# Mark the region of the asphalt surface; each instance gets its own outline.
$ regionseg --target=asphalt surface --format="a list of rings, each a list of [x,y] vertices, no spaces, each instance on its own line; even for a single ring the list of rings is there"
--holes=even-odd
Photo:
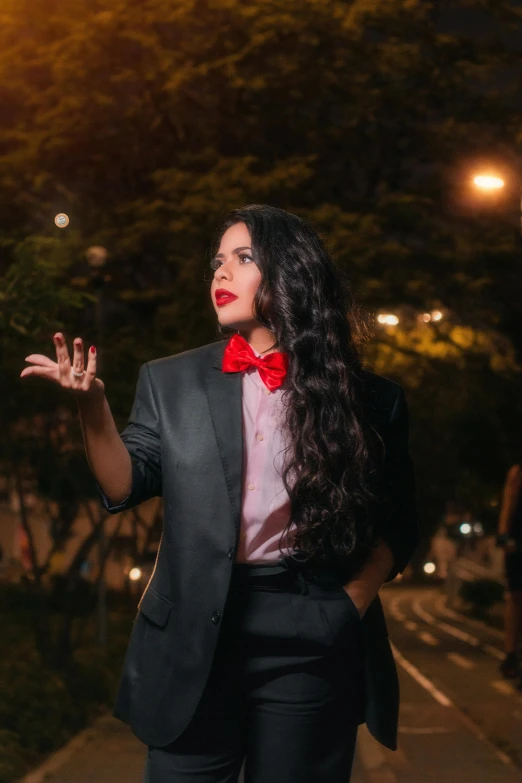
[[[502,632],[445,607],[445,596],[439,588],[392,585],[381,592],[389,631],[399,672],[401,691],[399,747],[396,752],[384,751],[386,760],[399,783],[454,781],[461,783],[522,783],[522,692],[499,674],[498,666],[503,657]]]

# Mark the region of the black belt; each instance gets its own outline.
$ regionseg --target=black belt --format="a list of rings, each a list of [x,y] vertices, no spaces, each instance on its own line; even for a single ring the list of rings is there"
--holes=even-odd
[[[295,558],[288,556],[273,563],[259,564],[234,562],[234,568],[237,574],[243,575],[248,579],[256,579],[285,573],[294,575],[304,594],[308,594],[308,579],[314,579],[306,563]]]
[[[244,571],[249,577],[260,576],[268,576],[287,572],[289,569],[278,561],[274,564],[270,563],[266,564],[235,563],[234,566]]]
[[[238,570],[244,571],[250,576],[267,576],[287,572],[291,572],[295,573],[310,569],[306,562],[290,555],[283,558],[273,562],[259,564],[253,563],[241,563],[235,562],[234,567]]]

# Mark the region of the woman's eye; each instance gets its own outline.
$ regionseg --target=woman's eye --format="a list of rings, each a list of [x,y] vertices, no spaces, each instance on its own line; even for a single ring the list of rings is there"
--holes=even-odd
[[[211,270],[215,270],[221,266],[222,260],[217,258],[215,258],[211,260],[210,264]],[[241,254],[237,257],[239,258],[241,262],[244,262],[244,259],[248,259],[253,262],[253,257],[248,254]]]

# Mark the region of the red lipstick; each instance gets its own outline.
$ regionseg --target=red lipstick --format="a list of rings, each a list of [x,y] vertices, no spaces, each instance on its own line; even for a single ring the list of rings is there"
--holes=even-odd
[[[221,289],[216,289],[215,294],[216,302],[217,306],[221,306],[233,301],[238,298],[238,297],[226,289],[220,288]]]

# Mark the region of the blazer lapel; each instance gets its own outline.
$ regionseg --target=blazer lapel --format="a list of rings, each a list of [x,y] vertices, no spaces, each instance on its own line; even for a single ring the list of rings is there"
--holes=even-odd
[[[227,340],[216,343],[212,359],[209,363],[205,375],[205,384],[213,426],[221,459],[234,522],[238,536],[240,528],[243,481],[243,443],[242,420],[242,376],[241,372],[227,373],[222,371],[222,361]]]

